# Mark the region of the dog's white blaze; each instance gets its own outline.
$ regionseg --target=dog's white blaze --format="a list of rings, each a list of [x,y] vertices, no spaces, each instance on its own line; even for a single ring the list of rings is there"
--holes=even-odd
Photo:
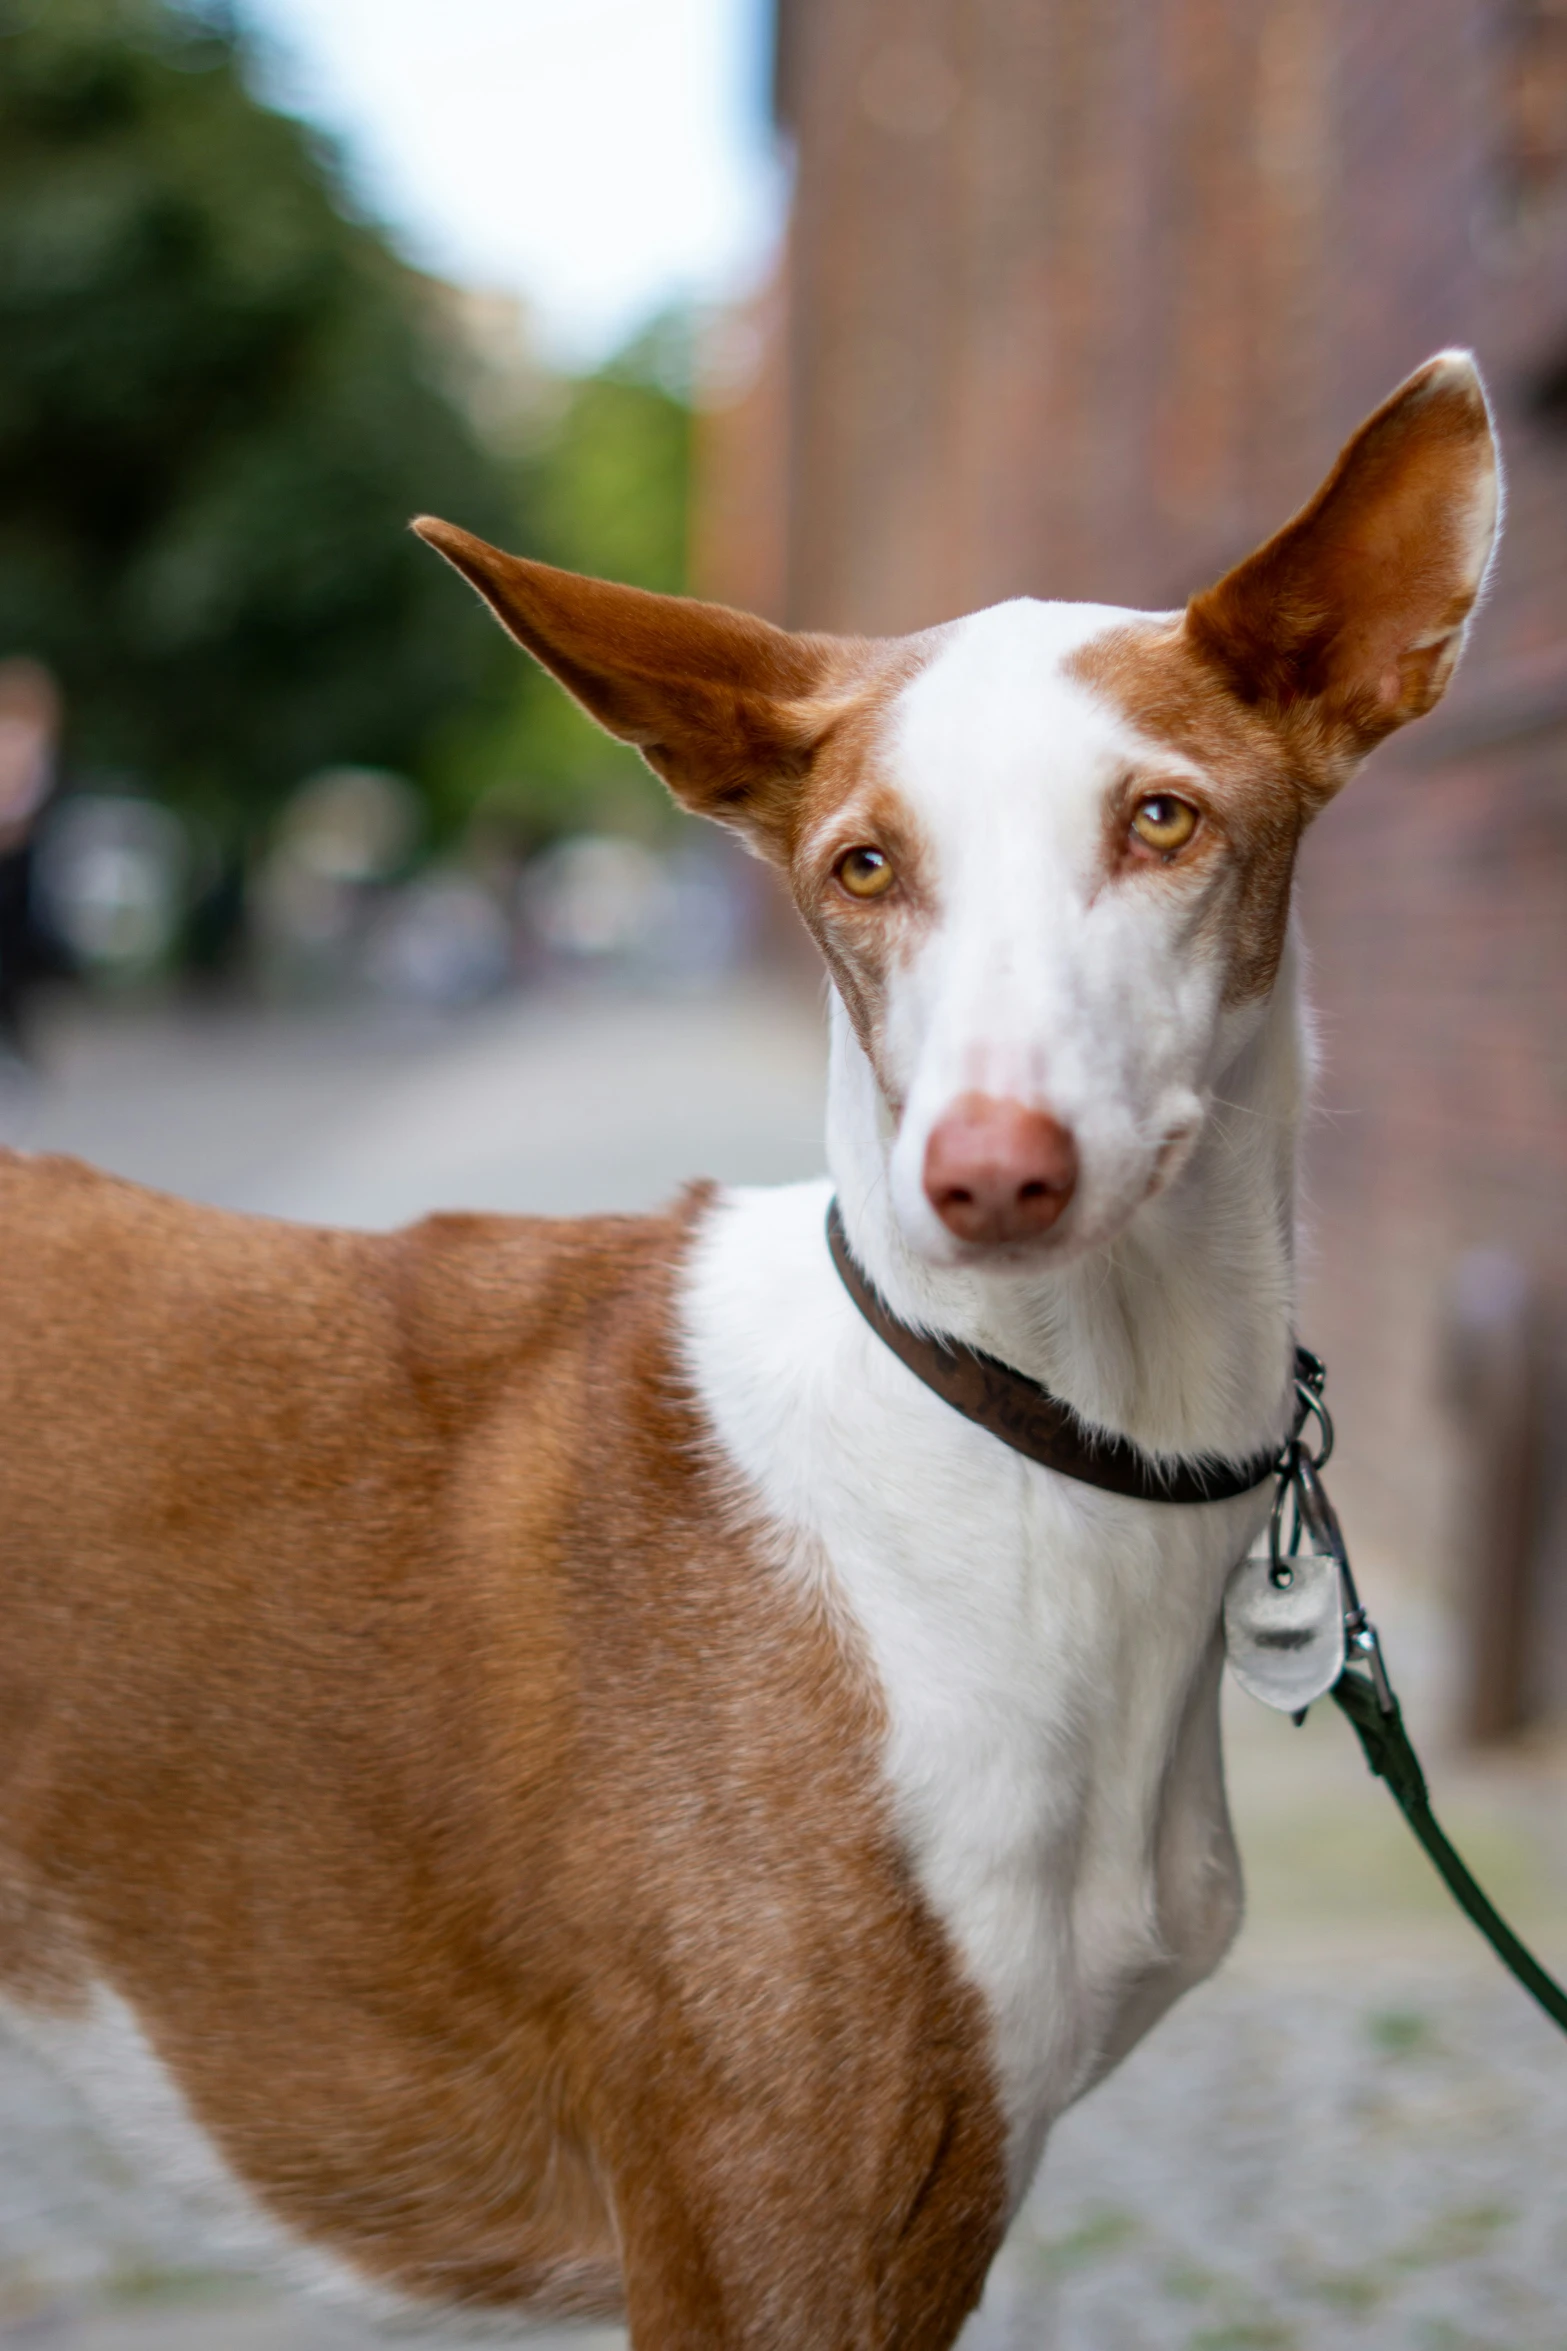
[[[1178,777],[1184,762],[1141,738],[1121,714],[1063,671],[1066,658],[1113,627],[1144,617],[1114,608],[1017,600],[970,617],[944,632],[938,653],[893,704],[881,751],[888,776],[913,813],[930,867],[937,915],[888,999],[884,1062],[904,1111],[889,1170],[894,1206],[907,1243],[933,1263],[952,1263],[961,1254],[925,1196],[921,1176],[930,1130],[957,1096],[974,1089],[1046,1109],[1074,1132],[1081,1164],[1077,1192],[1056,1239],[1078,1251],[1112,1236],[1144,1194],[1169,1143],[1196,1133],[1223,971],[1217,952],[1193,953],[1182,901],[1166,889],[1105,884],[1106,799],[1132,767]]]

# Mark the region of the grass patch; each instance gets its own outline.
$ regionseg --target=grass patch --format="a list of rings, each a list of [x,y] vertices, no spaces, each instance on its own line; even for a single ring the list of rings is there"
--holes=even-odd
[[[1177,2300],[1192,2303],[1212,2300],[1226,2289],[1226,2281],[1213,2272],[1196,2263],[1183,2259],[1171,2264],[1162,2273],[1161,2284],[1164,2291]]]
[[[1387,2285],[1379,2270],[1366,2270],[1328,2272],[1308,2277],[1302,2281],[1302,2289],[1331,2309],[1347,2315],[1359,2315],[1371,2312],[1384,2297]]]
[[[1189,2351],[1294,2351],[1297,2339],[1292,2328],[1282,2321],[1268,2316],[1238,2319],[1215,2327],[1201,2330],[1189,2339]]]
[[[232,2273],[195,2266],[167,2265],[131,2257],[118,2264],[105,2282],[104,2297],[118,2306],[189,2301],[231,2295],[242,2290],[248,2281]]]
[[[1453,2209],[1434,2218],[1420,2234],[1390,2256],[1390,2265],[1405,2270],[1417,2270],[1472,2259],[1487,2251],[1497,2236],[1515,2221],[1516,2215],[1511,2208],[1493,2203]]]
[[[1056,2276],[1079,2270],[1120,2251],[1141,2232],[1137,2217],[1119,2208],[1106,2207],[1089,2214],[1073,2229],[1055,2238],[1039,2240],[1036,2249],[1041,2268]]]
[[[1379,2054],[1392,2059],[1405,2059],[1430,2053],[1436,2046],[1437,2036],[1429,2019],[1416,2011],[1395,2009],[1372,2013],[1366,2020],[1366,2036]]]

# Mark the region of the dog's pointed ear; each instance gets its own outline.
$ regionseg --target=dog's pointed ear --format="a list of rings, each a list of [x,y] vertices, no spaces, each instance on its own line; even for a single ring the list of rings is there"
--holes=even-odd
[[[1471,354],[1452,350],[1437,355],[1410,377],[1353,435],[1318,493],[1278,534],[1188,606],[1184,630],[1195,652],[1242,699],[1285,731],[1307,790],[1319,803],[1339,788],[1360,758],[1390,731],[1434,707],[1450,679],[1491,558],[1500,508],[1499,462],[1483,385]]]
[[[411,527],[473,584],[507,630],[609,733],[634,746],[686,808],[738,828],[769,857],[787,858],[799,785],[836,718],[854,701],[855,674],[869,650],[848,640],[795,634],[722,606],[613,584],[505,553],[450,523],[422,516]]]

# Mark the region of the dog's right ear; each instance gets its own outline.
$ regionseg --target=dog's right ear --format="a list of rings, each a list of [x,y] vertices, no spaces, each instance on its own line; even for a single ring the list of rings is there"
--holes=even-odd
[[[725,607],[606,582],[505,553],[450,523],[422,516],[411,527],[472,583],[511,635],[611,734],[634,746],[687,809],[736,827],[770,858],[787,860],[800,783],[831,726],[857,699],[853,689],[867,649],[843,639],[795,634]]]

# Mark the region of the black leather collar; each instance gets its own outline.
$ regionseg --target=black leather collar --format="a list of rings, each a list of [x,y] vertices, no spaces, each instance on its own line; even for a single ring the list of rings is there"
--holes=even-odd
[[[1125,1438],[1094,1431],[1071,1407],[1039,1383],[997,1359],[957,1341],[923,1336],[897,1320],[850,1254],[836,1197],[827,1210],[827,1240],[835,1267],[856,1306],[878,1336],[920,1380],[956,1410],[1026,1457],[1081,1482],[1134,1499],[1179,1504],[1218,1502],[1251,1492],[1277,1476],[1282,1449],[1276,1446],[1239,1463],[1210,1457],[1163,1462]]]

